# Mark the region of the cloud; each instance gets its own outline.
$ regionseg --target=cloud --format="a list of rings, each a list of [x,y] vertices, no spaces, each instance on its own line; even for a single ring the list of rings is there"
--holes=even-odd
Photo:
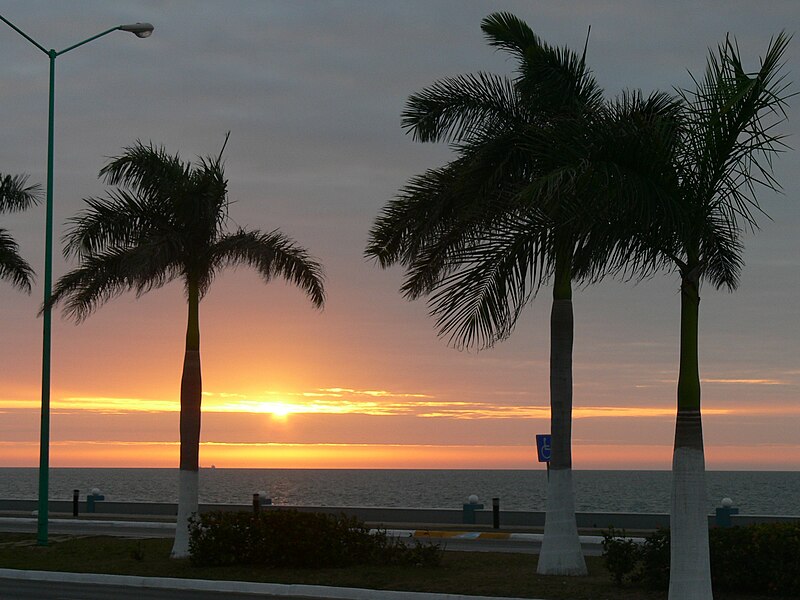
[[[205,393],[203,413],[270,414],[284,418],[293,414],[395,416],[404,416],[431,419],[481,420],[486,419],[549,419],[551,409],[546,405],[500,404],[496,402],[438,401],[430,394],[336,388],[320,389],[312,392],[265,392],[257,396],[238,393],[218,392]],[[86,397],[66,397],[54,400],[52,410],[64,412],[89,411],[102,414],[147,413],[175,413],[181,409],[178,402],[141,398]],[[578,406],[573,409],[573,419],[610,418],[673,418],[676,410],[671,406]],[[779,413],[788,411],[784,407],[729,408],[704,408],[704,415]],[[0,409],[38,409],[39,401],[27,400],[0,401]]]
[[[178,412],[180,408],[179,402],[154,399],[138,398],[92,397],[66,397],[54,399],[51,404],[51,410],[63,412],[68,411],[89,411],[113,414],[136,412],[148,412],[152,413],[167,412]],[[16,399],[14,400],[0,400],[0,408],[7,409],[39,409],[42,403],[38,400]]]
[[[771,379],[744,379],[722,378],[706,378],[701,380],[702,383],[717,384],[733,384],[756,385],[787,385],[787,382],[781,380]]]

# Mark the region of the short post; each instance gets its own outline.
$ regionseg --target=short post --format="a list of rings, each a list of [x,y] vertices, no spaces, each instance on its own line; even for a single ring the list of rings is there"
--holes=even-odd
[[[468,503],[463,504],[462,520],[463,524],[470,524],[474,525],[476,522],[475,511],[479,509],[483,509],[484,505],[478,503],[478,496],[474,494],[469,496]]]
[[[73,489],[72,507],[73,517],[79,517],[79,489]]]
[[[258,515],[260,511],[260,502],[259,493],[254,493],[253,496],[252,500],[253,512],[255,515]]]
[[[103,494],[101,494],[99,488],[93,488],[90,493],[87,497],[87,513],[96,513],[96,503],[105,499]]]
[[[731,516],[734,515],[739,514],[739,509],[734,507],[731,499],[726,497],[721,500],[721,507],[715,509],[716,516],[715,521],[717,526],[723,528],[732,527],[732,520]]]
[[[493,520],[493,529],[500,529],[500,499],[497,497],[493,498],[492,497]]]

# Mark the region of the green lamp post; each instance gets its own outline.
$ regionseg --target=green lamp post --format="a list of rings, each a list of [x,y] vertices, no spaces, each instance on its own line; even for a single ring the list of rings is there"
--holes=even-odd
[[[50,301],[52,288],[53,218],[53,173],[55,76],[55,62],[57,57],[101,37],[118,30],[132,33],[140,38],[146,38],[152,34],[154,27],[148,23],[137,23],[116,26],[59,51],[52,49],[48,50],[0,14],[0,19],[49,57],[49,103],[47,173],[44,284],[43,322],[41,414],[37,543],[41,545],[48,545],[48,515],[50,406],[51,336],[51,316]]]

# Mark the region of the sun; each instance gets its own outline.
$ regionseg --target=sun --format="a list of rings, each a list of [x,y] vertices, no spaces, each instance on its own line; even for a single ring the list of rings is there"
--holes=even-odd
[[[263,411],[271,414],[273,419],[281,421],[286,421],[290,415],[296,412],[297,407],[291,404],[280,402],[269,402],[262,404]]]

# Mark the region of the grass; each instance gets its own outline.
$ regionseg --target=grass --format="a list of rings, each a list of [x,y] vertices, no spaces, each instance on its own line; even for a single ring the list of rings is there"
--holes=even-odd
[[[343,569],[273,569],[250,567],[199,568],[191,566],[187,560],[175,560],[168,558],[172,542],[168,539],[127,539],[123,538],[62,536],[52,539],[48,547],[35,546],[35,536],[0,533],[0,568],[116,574],[145,576],[304,584],[396,590],[529,598],[545,598],[549,600],[658,600],[666,598],[666,593],[629,588],[619,588],[614,585],[601,557],[587,557],[590,576],[579,578],[535,575],[536,559],[535,555],[446,551],[441,567],[392,567],[366,566]],[[715,593],[716,600],[764,600],[760,597]]]

